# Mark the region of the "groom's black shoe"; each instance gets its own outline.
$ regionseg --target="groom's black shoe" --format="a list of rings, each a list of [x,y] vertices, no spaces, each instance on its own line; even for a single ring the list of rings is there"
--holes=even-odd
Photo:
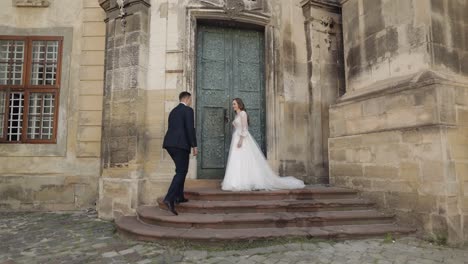
[[[175,207],[174,202],[164,201],[164,203],[169,211],[173,213],[174,215],[178,215],[178,213],[175,209]]]
[[[177,199],[175,203],[177,204],[189,202],[189,200],[185,198],[181,198],[183,199]]]

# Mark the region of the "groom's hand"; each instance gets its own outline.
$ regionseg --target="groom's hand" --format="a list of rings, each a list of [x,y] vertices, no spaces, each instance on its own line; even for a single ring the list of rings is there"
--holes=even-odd
[[[198,148],[196,147],[194,148],[193,149],[193,156],[197,156],[198,154]]]

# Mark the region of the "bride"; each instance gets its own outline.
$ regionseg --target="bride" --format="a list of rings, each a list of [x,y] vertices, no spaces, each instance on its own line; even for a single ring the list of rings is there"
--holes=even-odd
[[[304,182],[293,177],[281,177],[275,174],[267,162],[266,159],[255,140],[248,131],[249,120],[245,108],[244,104],[241,99],[237,98],[232,101],[233,110],[237,113],[233,123],[235,130],[233,134],[225,176],[222,185],[222,190],[229,191],[273,190],[278,189],[297,189],[304,188]]]

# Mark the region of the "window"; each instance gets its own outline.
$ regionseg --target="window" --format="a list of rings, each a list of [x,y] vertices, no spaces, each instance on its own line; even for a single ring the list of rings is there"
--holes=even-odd
[[[60,75],[63,37],[38,37],[0,36],[0,143],[55,143],[56,139],[58,108],[58,101],[60,89]]]

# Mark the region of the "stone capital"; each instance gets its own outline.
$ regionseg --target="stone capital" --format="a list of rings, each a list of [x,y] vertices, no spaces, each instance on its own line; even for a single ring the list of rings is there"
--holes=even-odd
[[[101,7],[103,8],[107,15],[107,19],[113,19],[119,17],[120,13],[119,12],[120,8],[118,2],[118,0],[98,0]],[[146,10],[151,6],[150,1],[151,0],[124,0],[124,8],[133,12],[142,11]]]

